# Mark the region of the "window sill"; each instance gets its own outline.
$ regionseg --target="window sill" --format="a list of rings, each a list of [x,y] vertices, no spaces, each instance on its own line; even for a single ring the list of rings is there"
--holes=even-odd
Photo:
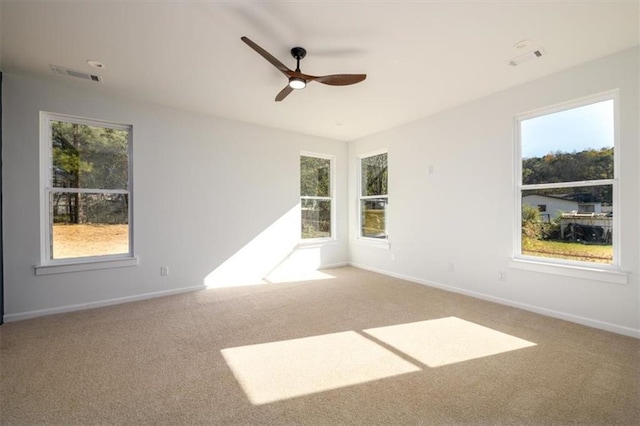
[[[603,267],[587,267],[561,264],[557,264],[525,259],[512,259],[509,263],[509,267],[522,270],[537,272],[583,279],[606,282],[624,285],[628,284],[628,273],[617,269],[610,269]]]
[[[128,267],[137,266],[140,260],[136,257],[131,257],[129,258],[123,258],[87,261],[86,262],[78,261],[71,263],[62,263],[37,265],[34,267],[35,271],[35,275],[45,275],[95,270]]]
[[[377,239],[359,237],[355,239],[355,242],[359,244],[388,250],[390,249],[390,243],[388,239]]]
[[[301,249],[319,247],[329,245],[333,245],[337,244],[337,239],[333,238],[319,238],[315,239],[306,239],[302,240],[297,244],[297,248]]]

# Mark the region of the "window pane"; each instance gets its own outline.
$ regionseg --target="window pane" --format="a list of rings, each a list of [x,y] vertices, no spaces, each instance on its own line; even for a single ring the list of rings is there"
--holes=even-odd
[[[614,175],[613,165],[614,143],[614,100],[605,101],[521,121],[522,161],[522,174],[523,184],[536,184],[606,179],[612,179]]]
[[[52,154],[53,158],[52,171],[52,186],[58,188],[123,189],[127,189],[128,179],[128,131],[57,121],[52,121]]]
[[[387,186],[388,176],[387,153],[383,153],[383,154],[367,157],[361,159],[361,174],[362,196],[384,195],[388,195]]]
[[[376,238],[386,238],[386,214],[387,198],[377,198],[375,199],[371,199],[361,200],[361,234],[363,237]]]
[[[523,191],[522,196],[522,254],[526,255],[610,264],[613,262],[613,220],[612,185]],[[542,204],[546,205],[546,211],[541,212],[538,206]]]
[[[326,238],[331,237],[331,200],[321,200],[303,199],[301,202],[302,238]]]
[[[326,197],[330,197],[330,174],[331,166],[330,159],[319,158],[315,157],[301,156],[300,161],[301,196]]]
[[[53,226],[51,259],[59,259],[118,254],[129,254],[128,198],[128,194],[91,194],[63,193],[50,194],[51,208],[51,219]]]

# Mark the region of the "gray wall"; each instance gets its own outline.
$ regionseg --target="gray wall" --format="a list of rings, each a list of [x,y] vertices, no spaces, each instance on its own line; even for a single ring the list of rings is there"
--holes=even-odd
[[[635,48],[585,64],[358,141],[350,143],[350,261],[356,265],[475,296],[513,305],[597,327],[640,337],[639,238],[640,213],[638,208],[639,180],[638,168],[639,152],[639,50]],[[616,153],[620,160],[620,198],[615,217],[621,221],[621,269],[628,274],[628,284],[616,284],[598,279],[609,275],[592,273],[572,274],[565,268],[536,268],[524,270],[511,260],[514,250],[514,235],[519,232],[519,224],[515,223],[514,122],[515,115],[611,90],[620,90],[619,143]],[[389,153],[389,220],[390,250],[357,243],[356,179],[357,155],[386,147]],[[500,271],[506,274],[506,282],[498,279]],[[429,174],[428,166],[433,166],[433,174]]]
[[[3,219],[0,213],[0,324],[3,324],[4,312],[4,270],[3,266],[4,256]],[[2,144],[2,120],[3,116],[2,111],[3,100],[2,93],[2,36],[1,38],[2,33],[0,30],[0,211],[2,211],[2,189],[3,185],[2,174],[3,153]],[[3,6],[1,1],[0,4],[0,22],[1,22]]]
[[[307,136],[95,94],[91,91],[5,74],[4,168],[5,270],[6,321],[196,288],[224,284],[225,277],[241,276],[245,282],[258,282],[279,265],[292,269],[343,264],[347,263],[346,212],[346,143]],[[134,267],[40,276],[34,275],[34,267],[40,260],[41,231],[39,227],[39,111],[74,115],[133,125],[134,193],[134,247],[141,264]],[[296,248],[300,234],[299,203],[299,156],[301,151],[324,153],[336,156],[338,221],[337,242],[319,247]],[[160,266],[169,266],[170,276],[160,276]]]

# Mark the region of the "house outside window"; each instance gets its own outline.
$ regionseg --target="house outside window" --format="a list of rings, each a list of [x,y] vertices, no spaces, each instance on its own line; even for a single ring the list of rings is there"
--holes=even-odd
[[[334,238],[334,226],[333,177],[334,157],[320,154],[308,153],[302,153],[300,158],[301,236],[302,240]]]
[[[42,176],[41,190],[42,194],[41,210],[43,237],[41,264],[48,265],[77,263],[132,257],[132,215],[131,202],[132,190],[131,167],[131,126],[42,112],[41,140]]]
[[[517,117],[518,142],[517,155],[518,174],[517,195],[520,227],[516,247],[516,258],[537,259],[547,262],[588,266],[616,266],[618,262],[618,231],[615,212],[618,207],[618,168],[615,156],[617,100],[617,91],[599,95]]]
[[[381,240],[388,240],[387,225],[388,183],[388,155],[386,151],[359,157],[359,237]]]

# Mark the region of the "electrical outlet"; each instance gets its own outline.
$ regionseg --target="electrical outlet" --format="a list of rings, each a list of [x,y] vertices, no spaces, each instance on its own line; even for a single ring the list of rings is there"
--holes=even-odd
[[[169,275],[169,267],[167,266],[163,266],[160,268],[160,272],[161,276],[165,276]]]
[[[454,263],[449,263],[448,266],[448,271],[450,272],[454,272],[455,268]]]
[[[501,270],[498,274],[498,279],[501,281],[506,281],[506,272],[502,271]]]
[[[394,261],[396,260],[396,256],[395,253],[391,253],[390,256],[391,260]]]

